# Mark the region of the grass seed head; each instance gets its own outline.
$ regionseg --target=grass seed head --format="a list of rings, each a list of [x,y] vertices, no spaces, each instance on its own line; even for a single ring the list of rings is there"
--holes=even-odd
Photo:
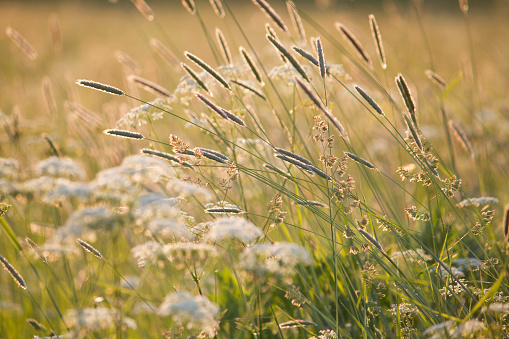
[[[140,133],[123,130],[113,129],[108,129],[104,131],[105,134],[110,135],[116,136],[124,138],[135,139],[144,139],[144,136],[141,134]]]
[[[24,279],[23,278],[13,266],[7,260],[7,259],[0,255],[0,261],[4,267],[4,268],[11,276],[18,285],[20,287],[25,290],[27,289],[27,286]]]
[[[91,88],[108,93],[116,95],[125,95],[125,93],[121,90],[115,87],[97,82],[96,81],[88,80],[80,79],[82,80],[77,80],[76,84],[77,84],[81,86]]]

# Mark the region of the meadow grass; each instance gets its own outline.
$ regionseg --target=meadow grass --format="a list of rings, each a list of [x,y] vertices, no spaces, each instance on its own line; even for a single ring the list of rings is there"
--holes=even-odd
[[[5,36],[0,45],[9,55],[1,60],[0,228],[0,285],[0,338],[340,338],[496,338],[508,336],[509,293],[507,275],[508,237],[507,84],[509,50],[504,40],[506,5],[501,3],[484,10],[461,0],[455,11],[435,13],[423,2],[341,11],[316,9],[309,3],[256,0],[241,3],[225,0],[178,2],[172,6],[135,0],[124,3],[106,2],[100,6],[0,5]]]

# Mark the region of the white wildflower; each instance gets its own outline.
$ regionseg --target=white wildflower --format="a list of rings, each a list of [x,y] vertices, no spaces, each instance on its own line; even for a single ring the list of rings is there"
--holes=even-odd
[[[36,168],[35,166],[36,175],[40,176],[61,177],[71,179],[78,179],[83,180],[86,176],[84,171],[81,167],[77,165],[73,159],[65,157],[52,156],[48,158],[37,163]]]
[[[338,338],[336,332],[332,330],[326,329],[328,330],[322,330],[320,331],[318,336],[309,337],[309,339],[336,339]]]
[[[90,186],[85,182],[74,182],[64,178],[57,178],[52,189],[42,196],[42,200],[46,203],[53,204],[62,202],[73,198],[78,200],[82,202],[85,202],[89,200],[92,193]]]
[[[134,108],[125,114],[122,118],[117,121],[116,126],[118,128],[127,128],[125,127],[135,128],[147,123],[148,122],[159,120],[163,118],[163,112],[153,112],[153,107],[151,106],[156,106],[161,109],[169,110],[173,109],[167,105],[165,100],[161,98],[158,98],[153,101],[147,104],[142,105]]]
[[[391,258],[394,260],[398,260],[410,262],[420,262],[418,263],[425,261],[432,260],[432,257],[424,252],[421,248],[416,250],[409,250],[401,252],[399,251],[392,254]]]
[[[288,64],[285,64],[281,66],[277,66],[271,69],[268,74],[269,78],[276,80],[282,80],[286,81],[287,85],[291,86],[295,85],[295,77],[300,77],[300,73],[292,66]],[[310,68],[306,65],[301,65],[306,74],[310,75]]]
[[[485,323],[479,320],[475,319],[469,319],[454,330],[452,334],[452,337],[459,338],[471,337],[476,334],[480,332],[484,332],[486,330],[486,326]]]
[[[418,308],[413,305],[408,303],[402,302],[404,303],[397,304],[393,304],[391,309],[388,311],[395,315],[399,312],[401,314],[407,315],[411,314],[415,314],[418,313]]]
[[[250,243],[264,235],[263,231],[248,220],[240,217],[225,217],[216,219],[212,224],[210,229],[204,240],[217,241],[227,238],[233,238],[245,243]]]
[[[189,240],[192,238],[192,234],[188,228],[177,220],[173,218],[157,218],[149,221],[147,226],[147,230],[151,236],[159,236],[165,238],[169,238]]]
[[[140,196],[134,203],[133,215],[137,226],[144,226],[153,219],[160,219],[175,218],[179,215],[179,211],[175,208],[183,198],[168,198],[159,194],[152,193]]]
[[[0,178],[0,195],[15,195],[19,193],[23,193],[25,191],[23,185],[9,179],[4,178]]]
[[[200,243],[191,243],[177,243],[164,245],[163,250],[164,255],[168,258],[177,269],[183,269],[187,265],[203,266],[209,258],[215,257],[218,255],[216,247],[208,244]]]
[[[66,312],[66,314],[64,318],[67,326],[75,331],[86,332],[91,332],[99,330],[105,330],[113,327],[121,319],[124,326],[135,329],[136,327],[136,322],[129,318],[123,316],[121,317],[117,310],[100,307],[94,308],[72,309]]]
[[[157,313],[161,316],[170,317],[176,323],[190,331],[193,331],[202,337],[206,337],[213,338],[216,334],[219,323],[217,319],[219,315],[219,307],[204,296],[194,296],[190,293],[186,291],[181,291],[166,296],[159,308]]]
[[[495,302],[493,303],[491,303],[488,307],[484,306],[482,310],[482,312],[492,313],[501,314],[509,314],[509,303],[505,303]]]
[[[32,194],[36,196],[44,196],[49,193],[54,189],[57,184],[57,178],[50,177],[46,176],[40,176],[42,177],[35,178],[24,182],[23,185],[25,191]]]
[[[258,277],[273,276],[288,277],[294,275],[297,265],[311,265],[311,259],[310,255],[306,248],[292,243],[282,243],[273,244],[257,244],[244,250],[240,257],[240,268],[247,273]]]
[[[11,180],[18,180],[19,163],[17,160],[10,158],[0,158],[0,178],[3,178]]]
[[[163,246],[161,243],[153,241],[149,241],[145,243],[134,247],[131,250],[132,255],[137,259],[140,266],[145,266],[145,264],[150,263],[154,264],[162,256],[163,252]]]
[[[477,207],[492,203],[498,203],[498,199],[493,197],[478,197],[476,198],[468,198],[461,201],[457,206],[460,207],[464,207],[468,206],[473,205]]]
[[[184,197],[184,198],[192,196],[196,197],[200,199],[200,201],[209,201],[213,199],[213,195],[209,190],[202,186],[187,181],[183,181],[178,179],[173,179],[168,182],[166,187],[169,191],[173,192],[175,195]]]
[[[423,333],[425,335],[432,335],[432,338],[443,338],[449,336],[450,336],[450,332],[453,327],[455,323],[453,320],[447,320],[447,321],[434,325],[426,329]]]
[[[81,226],[86,228],[96,230],[101,229],[109,230],[114,228],[119,225],[122,221],[122,216],[118,215],[114,213],[109,209],[104,207],[87,207],[76,211],[71,214],[64,226]]]

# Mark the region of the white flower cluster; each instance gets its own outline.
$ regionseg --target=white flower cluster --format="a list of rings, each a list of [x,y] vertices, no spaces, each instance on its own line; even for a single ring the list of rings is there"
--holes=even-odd
[[[136,329],[137,325],[133,319],[123,316],[121,317],[117,310],[101,307],[94,308],[72,309],[68,310],[64,318],[67,326],[73,330],[81,334],[88,333],[100,330],[105,330],[113,327],[121,319],[123,325],[129,328]]]
[[[261,278],[274,276],[284,278],[289,277],[295,274],[295,270],[298,265],[311,265],[311,258],[307,249],[294,243],[287,243],[284,242],[275,244],[258,244],[245,249],[241,255],[239,267],[248,274]]]
[[[164,300],[158,309],[158,314],[165,317],[170,317],[175,323],[179,324],[188,330],[192,331],[201,337],[205,337],[212,338],[216,335],[219,324],[217,318],[219,314],[219,307],[204,296],[194,296],[190,293],[186,291],[181,291],[166,296]]]
[[[37,163],[35,167],[35,172],[38,177],[45,176],[65,178],[72,179],[78,179],[83,180],[86,176],[84,171],[72,158],[52,156],[48,158]]]
[[[210,226],[211,227],[204,240],[214,241],[218,241],[229,238],[232,239],[236,239],[244,243],[250,243],[264,235],[263,231],[245,218],[237,217],[223,217],[215,220]]]
[[[154,121],[159,120],[163,118],[163,112],[153,112],[155,106],[161,109],[170,110],[173,108],[167,105],[165,100],[161,98],[157,98],[151,102],[134,108],[129,111],[120,119],[116,123],[116,128],[127,128],[125,127],[135,128]]]

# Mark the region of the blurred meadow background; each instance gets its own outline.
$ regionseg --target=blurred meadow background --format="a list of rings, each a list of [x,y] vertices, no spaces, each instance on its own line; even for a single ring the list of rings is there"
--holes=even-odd
[[[403,1],[163,0],[69,1],[0,1],[0,262],[0,338],[429,338],[500,338],[509,336],[508,232],[509,66],[509,5],[506,0]]]

